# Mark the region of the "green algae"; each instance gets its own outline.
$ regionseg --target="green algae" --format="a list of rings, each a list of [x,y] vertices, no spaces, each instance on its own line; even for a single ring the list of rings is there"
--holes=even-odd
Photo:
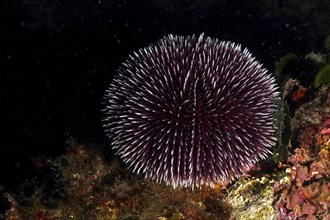
[[[330,64],[326,65],[319,70],[315,78],[314,85],[316,87],[318,87],[322,85],[323,84],[329,83],[330,81]]]
[[[282,74],[283,74],[284,70],[288,65],[290,63],[297,60],[298,58],[298,56],[297,55],[293,53],[290,53],[279,59],[281,60],[277,61],[276,60],[274,73],[277,78],[281,78]]]
[[[330,35],[328,35],[325,39],[324,44],[325,48],[329,50],[330,50]]]

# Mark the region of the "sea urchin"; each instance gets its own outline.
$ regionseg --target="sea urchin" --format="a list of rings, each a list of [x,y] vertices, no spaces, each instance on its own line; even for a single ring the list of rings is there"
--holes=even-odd
[[[231,179],[244,173],[254,163],[268,154],[275,141],[273,123],[273,114],[276,108],[275,99],[278,94],[275,79],[251,55],[247,49],[242,50],[240,45],[211,38],[202,34],[198,37],[192,36],[179,36],[169,35],[148,47],[141,49],[130,56],[118,69],[118,73],[111,83],[105,97],[105,110],[104,126],[117,152],[129,166],[133,168],[133,172],[142,173],[158,182],[164,181],[175,187],[179,185],[194,187],[199,187],[204,184],[212,185],[218,181]]]

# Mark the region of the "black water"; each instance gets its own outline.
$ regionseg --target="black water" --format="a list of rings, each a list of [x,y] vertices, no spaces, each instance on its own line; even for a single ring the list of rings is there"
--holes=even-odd
[[[279,1],[224,1],[218,0],[194,1],[158,0],[154,1],[138,0],[123,1],[119,0],[45,0],[3,0],[0,4],[0,86],[1,129],[0,156],[0,192],[15,192],[23,181],[36,175],[32,161],[39,157],[53,157],[62,153],[67,139],[72,137],[102,145],[109,144],[103,133],[101,119],[102,97],[117,67],[131,52],[149,44],[169,33],[184,35],[205,33],[210,36],[237,42],[248,48],[257,59],[272,71],[276,60],[290,52],[294,52],[301,55],[322,47],[322,40],[328,33],[324,32],[329,25],[326,12],[322,5],[312,5],[305,14],[311,13],[309,18],[290,4]]]

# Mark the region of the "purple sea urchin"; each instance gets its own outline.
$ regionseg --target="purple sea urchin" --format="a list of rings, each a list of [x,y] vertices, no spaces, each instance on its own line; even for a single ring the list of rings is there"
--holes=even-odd
[[[106,104],[104,121],[107,135],[112,139],[114,147],[126,163],[137,173],[144,173],[146,177],[152,178],[159,182],[163,181],[176,187],[177,185],[199,187],[204,184],[212,185],[216,182],[233,178],[242,174],[254,163],[268,154],[275,141],[273,123],[273,114],[276,108],[274,100],[278,93],[275,80],[251,55],[247,49],[242,50],[240,45],[206,37],[202,33],[199,37],[191,36],[180,36],[168,35],[151,46],[141,49],[130,56],[118,69],[118,74],[111,83],[105,97]]]

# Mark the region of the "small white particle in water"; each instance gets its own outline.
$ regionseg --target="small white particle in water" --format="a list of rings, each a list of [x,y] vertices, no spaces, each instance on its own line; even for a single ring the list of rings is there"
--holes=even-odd
[[[16,162],[15,164],[15,168],[18,169],[20,169],[21,166],[20,162]]]

